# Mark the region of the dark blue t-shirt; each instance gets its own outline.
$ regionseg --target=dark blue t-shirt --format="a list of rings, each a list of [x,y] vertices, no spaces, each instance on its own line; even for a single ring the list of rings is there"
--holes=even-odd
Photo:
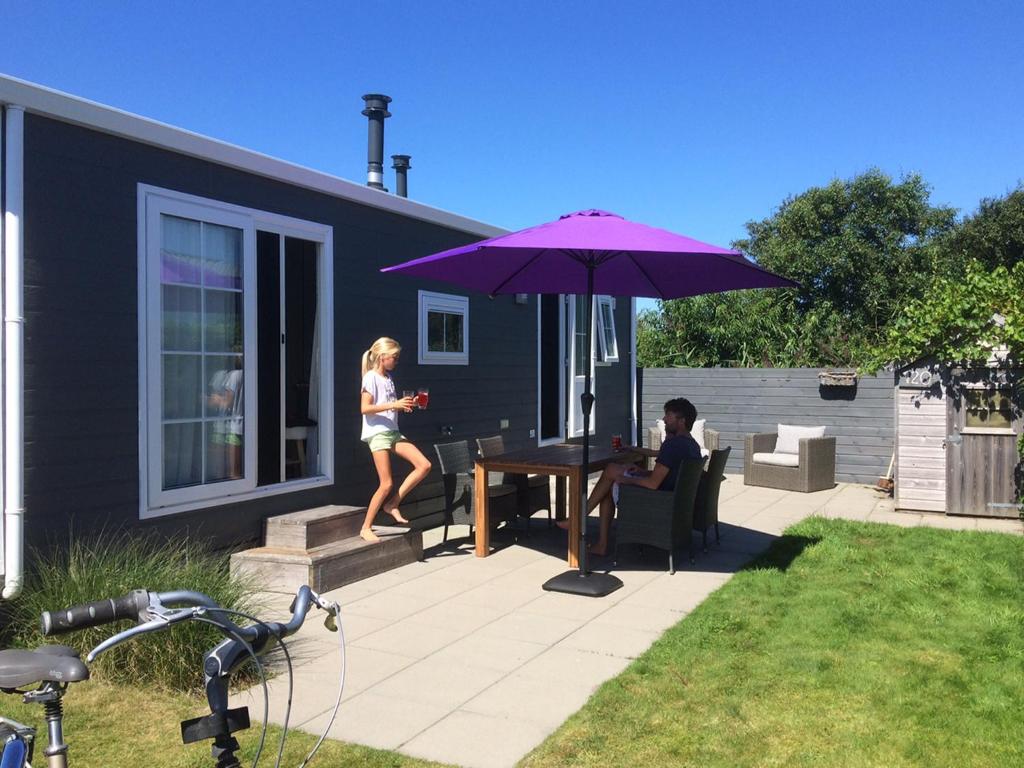
[[[674,490],[681,462],[685,459],[702,458],[699,443],[689,434],[668,437],[662,445],[655,462],[668,468],[668,474],[659,486],[659,490]]]

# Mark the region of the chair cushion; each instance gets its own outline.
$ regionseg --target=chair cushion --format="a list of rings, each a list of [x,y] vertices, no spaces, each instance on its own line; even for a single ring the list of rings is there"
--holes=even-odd
[[[824,436],[826,426],[810,427],[778,424],[778,437],[774,452],[784,454],[797,454],[799,450],[799,439],[804,438],[819,438]]]
[[[780,466],[795,467],[799,466],[799,456],[795,453],[783,453],[777,451],[773,453],[769,452],[759,452],[753,454],[752,459],[753,463],[768,464]]]

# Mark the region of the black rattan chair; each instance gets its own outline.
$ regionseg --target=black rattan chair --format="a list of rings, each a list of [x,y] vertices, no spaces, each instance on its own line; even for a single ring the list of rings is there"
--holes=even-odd
[[[501,483],[515,485],[517,489],[518,511],[519,516],[525,518],[528,526],[529,521],[536,512],[543,510],[547,511],[549,527],[552,523],[550,479],[547,475],[533,475],[505,473]],[[505,452],[503,436],[499,435],[491,437],[477,439],[478,450],[481,457],[495,456]]]
[[[475,514],[473,507],[474,485],[474,465],[470,456],[468,440],[434,445],[443,479],[445,508],[443,541],[447,541],[449,525],[465,524],[469,526],[469,535],[472,536]],[[514,519],[517,512],[517,491],[514,485],[502,484],[489,487],[489,515],[492,526]]]
[[[712,450],[709,458],[707,471],[701,476],[698,487],[694,509],[693,530],[702,532],[703,538],[703,550],[707,552],[707,535],[709,527],[714,524],[717,543],[720,543],[720,536],[718,516],[718,505],[721,483],[724,478],[725,467],[731,450],[731,445],[721,450]]]
[[[690,560],[694,563],[695,555],[693,543],[693,517],[695,501],[705,459],[684,459],[680,466],[674,491],[653,490],[631,485],[622,485],[619,489],[618,518],[614,559],[617,563],[619,545],[631,543],[648,545],[669,551],[669,574],[675,573],[673,554],[675,547],[684,541],[688,543]]]

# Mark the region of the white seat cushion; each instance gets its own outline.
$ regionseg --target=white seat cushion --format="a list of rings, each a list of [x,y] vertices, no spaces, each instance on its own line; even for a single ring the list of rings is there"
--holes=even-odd
[[[770,464],[780,466],[796,467],[799,466],[799,458],[798,454],[792,453],[782,453],[777,451],[775,452],[759,452],[753,454],[752,459],[753,463]]]
[[[790,454],[799,454],[799,439],[804,438],[819,438],[824,436],[826,426],[810,427],[778,424],[778,437],[774,451],[775,453]]]

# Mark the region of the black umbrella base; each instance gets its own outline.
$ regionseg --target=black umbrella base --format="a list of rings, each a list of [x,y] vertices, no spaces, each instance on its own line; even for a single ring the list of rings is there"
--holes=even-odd
[[[607,595],[623,586],[623,582],[615,576],[603,573],[593,573],[581,574],[579,570],[570,570],[548,580],[543,585],[544,590],[591,597],[602,597]]]

